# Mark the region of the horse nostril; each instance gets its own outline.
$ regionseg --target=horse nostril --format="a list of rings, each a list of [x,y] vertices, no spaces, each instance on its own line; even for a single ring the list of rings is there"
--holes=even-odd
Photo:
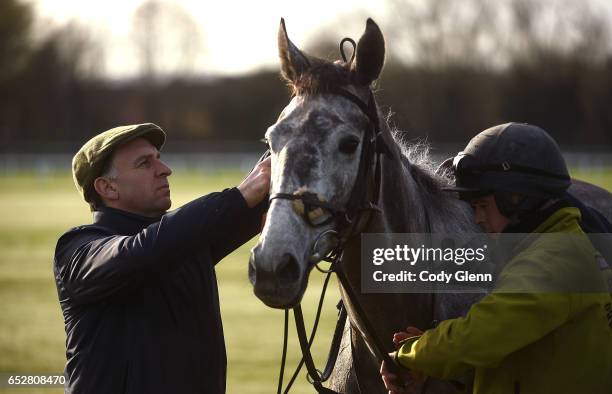
[[[298,281],[300,277],[300,267],[296,259],[292,255],[287,253],[283,255],[283,256],[275,271],[281,286],[285,284],[292,284]]]

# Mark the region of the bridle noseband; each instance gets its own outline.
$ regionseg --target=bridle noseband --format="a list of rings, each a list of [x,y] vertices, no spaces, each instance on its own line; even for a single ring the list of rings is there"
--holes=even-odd
[[[306,223],[313,227],[321,227],[335,221],[337,222],[342,219],[344,212],[343,210],[328,202],[315,193],[310,192],[302,189],[297,191],[292,194],[288,193],[275,193],[269,198],[269,202],[275,199],[284,199],[293,201],[293,210],[304,219]],[[317,219],[324,215],[325,210],[331,213],[329,216],[322,221],[317,221]]]

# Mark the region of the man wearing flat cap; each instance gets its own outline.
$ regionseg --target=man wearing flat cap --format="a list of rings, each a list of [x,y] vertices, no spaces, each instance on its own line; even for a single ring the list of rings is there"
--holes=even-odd
[[[54,273],[66,329],[66,393],[82,394],[161,393],[225,393],[226,357],[214,265],[224,257],[256,234],[259,230],[269,188],[270,160],[261,161],[238,187],[200,197],[178,209],[166,213],[171,205],[168,177],[172,170],[159,158],[166,134],[156,125],[149,123],[114,128],[91,138],[73,158],[73,176],[77,188],[93,211],[93,224],[76,227],[60,237],[55,252]]]

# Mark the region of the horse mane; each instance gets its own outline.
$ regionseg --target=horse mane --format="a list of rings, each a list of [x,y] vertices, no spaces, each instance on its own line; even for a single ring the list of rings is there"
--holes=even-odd
[[[454,184],[454,174],[448,170],[438,171],[439,162],[434,161],[430,153],[431,145],[424,139],[411,140],[407,139],[402,131],[397,129],[391,129],[389,130],[400,151],[404,165],[409,166],[412,174],[418,178],[426,177],[425,183],[428,183],[439,188],[448,186]]]
[[[425,139],[409,140],[401,130],[397,129],[389,129],[388,122],[384,122],[387,129],[388,129],[400,151],[402,162],[406,168],[409,168],[410,172],[414,179],[430,193],[441,192],[445,195],[447,193],[442,192],[441,188],[454,184],[454,175],[448,171],[438,171],[438,163],[434,161],[430,153],[431,146]]]
[[[429,216],[434,222],[443,224],[456,223],[464,231],[474,224],[468,210],[451,194],[441,189],[454,184],[454,174],[449,170],[437,171],[438,164],[432,158],[430,154],[430,145],[427,141],[422,139],[411,141],[406,138],[404,133],[396,129],[390,130],[387,122],[383,122],[383,127],[386,127],[391,134],[400,152],[402,163],[418,186],[418,191],[423,201],[427,201]],[[446,231],[453,230],[447,227]],[[459,231],[458,227],[453,231]]]

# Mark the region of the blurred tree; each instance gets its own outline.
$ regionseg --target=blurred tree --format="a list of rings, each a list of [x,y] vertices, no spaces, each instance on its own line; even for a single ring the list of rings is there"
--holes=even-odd
[[[592,1],[544,0],[536,2],[528,0],[467,0],[459,2],[450,0],[390,0],[389,25],[385,30],[389,51],[402,54],[404,67],[384,76],[383,94],[393,97],[394,110],[411,121],[408,128],[435,141],[462,141],[492,124],[513,120],[534,123],[546,128],[559,140],[571,143],[612,143],[610,117],[602,114],[606,93],[612,89],[606,63],[610,57],[610,15]]]
[[[30,47],[31,36],[30,36],[33,17],[31,5],[15,0],[4,0],[0,2],[0,82],[12,78],[15,74],[25,63]]]
[[[170,82],[174,78],[188,79],[193,73],[193,68],[202,49],[202,37],[198,26],[192,18],[180,5],[156,0],[146,0],[135,12],[132,19],[132,32],[133,42],[139,59],[141,71],[142,94],[144,115],[148,120],[168,118],[161,115],[164,109],[161,103],[161,93],[164,88],[163,84]]]
[[[492,45],[491,40],[499,26],[495,24],[494,17],[499,7],[499,3],[482,0],[469,0],[460,2],[451,0],[432,0],[424,2],[418,2],[410,0],[389,0],[390,34],[393,38],[392,48],[402,53],[407,64],[415,64],[432,68],[442,68],[448,66],[480,66],[490,64],[495,58],[495,52],[499,49]]]
[[[64,140],[79,140],[82,130],[88,130],[96,118],[93,94],[95,85],[99,83],[103,56],[102,48],[85,27],[72,22],[50,30],[44,38],[32,48],[26,67],[12,81],[19,88],[13,91],[12,102],[14,116],[12,122],[1,120],[7,128],[18,130],[13,136],[28,140],[32,142],[58,139],[59,135]]]
[[[147,0],[134,12],[133,19],[132,35],[141,66],[141,75],[146,83],[156,82],[160,77],[177,76],[185,77],[191,75],[197,59],[203,49],[202,34],[197,24],[189,14],[178,4],[164,2],[157,0]]]
[[[405,54],[406,63],[433,68],[464,66],[482,69],[501,69],[519,63],[540,63],[550,58],[555,62],[559,57],[579,58],[589,62],[603,62],[610,51],[609,15],[596,6],[593,1],[551,0],[501,0],[493,2],[486,0],[465,0],[460,2],[451,0],[429,0],[425,2],[410,0],[389,0],[389,33],[393,38],[393,49]]]
[[[507,5],[511,22],[509,34],[510,40],[506,40],[505,47],[511,64],[534,64],[553,63],[557,64],[561,61],[570,60],[575,63],[600,64],[605,61],[609,53],[610,45],[609,14],[595,6],[594,1],[548,0],[537,2],[526,0],[511,0]]]
[[[19,89],[19,83],[15,80],[27,62],[31,47],[31,30],[33,18],[32,5],[15,0],[2,0],[0,4],[0,147],[6,146],[6,142],[15,134],[15,129],[8,126],[18,123],[19,116],[16,103],[14,102],[15,94]]]
[[[565,0],[542,0],[541,4],[522,0],[467,0],[460,2],[448,0],[387,0],[394,6],[387,21],[379,20],[387,45],[387,63],[376,92],[379,104],[394,111],[393,124],[406,132],[407,138],[426,137],[435,145],[446,142],[463,144],[478,131],[495,124],[512,120],[538,124],[549,130],[563,146],[590,144],[610,147],[612,143],[612,112],[609,108],[612,100],[612,57],[610,47],[609,15],[584,2]],[[0,150],[15,149],[15,142],[21,142],[30,148],[35,141],[48,150],[51,142],[69,142],[74,149],[93,134],[117,125],[149,121],[156,122],[172,133],[172,141],[187,141],[190,149],[197,141],[258,140],[289,99],[276,69],[227,78],[216,77],[195,78],[193,66],[201,48],[200,35],[191,18],[180,9],[159,0],[147,0],[134,14],[133,37],[144,77],[131,80],[104,80],[102,43],[84,27],[72,22],[58,28],[46,29],[45,36],[33,43],[30,33],[31,9],[15,0],[0,0]],[[351,20],[343,20],[323,29],[303,49],[310,54],[335,60],[339,58],[337,45],[342,36],[351,35],[357,40],[363,29],[364,15],[354,14]]]

